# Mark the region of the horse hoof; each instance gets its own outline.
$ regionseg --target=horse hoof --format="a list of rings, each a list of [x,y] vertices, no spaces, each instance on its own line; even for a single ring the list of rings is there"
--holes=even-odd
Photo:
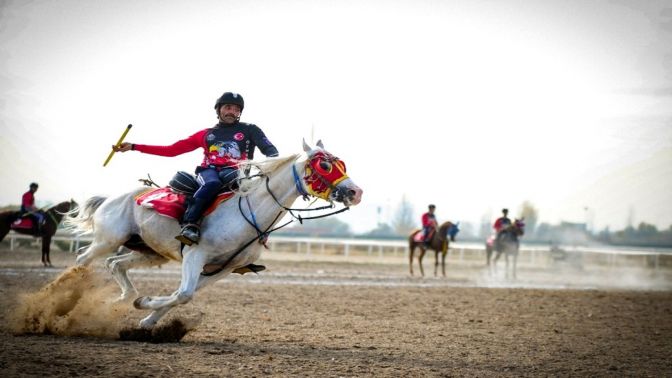
[[[156,322],[149,320],[145,318],[146,319],[142,319],[139,323],[139,327],[144,330],[150,330],[155,326]]]
[[[143,302],[145,301],[147,297],[137,297],[133,302],[133,306],[137,309],[145,309],[144,304]]]

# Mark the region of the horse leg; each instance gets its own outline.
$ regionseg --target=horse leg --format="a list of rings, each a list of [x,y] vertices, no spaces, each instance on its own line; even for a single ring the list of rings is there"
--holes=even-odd
[[[442,250],[441,258],[442,256],[441,263],[442,267],[442,271],[443,277],[446,277],[445,264],[447,252],[447,250],[443,251]]]
[[[76,264],[85,266],[89,265],[92,261],[98,257],[111,254],[118,249],[118,247],[124,244],[126,238],[104,239],[99,235],[95,235],[93,243],[88,247],[86,251],[78,255],[76,259]]]
[[[165,305],[165,307],[154,309],[148,316],[141,320],[140,327],[145,329],[149,329],[153,328],[164,315],[169,312],[172,307],[173,306]],[[230,274],[232,270],[226,270],[212,276],[204,276],[200,275],[200,268],[195,290],[193,291],[197,291],[217,281],[225,276]],[[175,297],[181,294],[179,289],[169,297]],[[138,298],[134,303],[137,308],[137,304],[142,298]],[[156,299],[160,297],[153,297]]]
[[[497,263],[499,259],[501,256],[502,252],[498,250],[495,250],[495,255],[493,260],[492,261],[492,267],[494,274],[497,274]]]
[[[42,237],[42,262],[45,267],[51,267],[52,265],[50,259],[50,247],[51,237],[50,235],[46,235]]]
[[[420,252],[418,258],[419,264],[419,268],[422,276],[424,277],[424,271],[422,263],[423,258],[426,252],[426,249],[422,247],[420,247]]]
[[[435,264],[434,277],[436,277],[438,273],[439,259],[439,251],[435,251]]]
[[[174,306],[187,303],[191,300],[198,286],[201,271],[206,262],[206,254],[199,250],[190,248],[185,254],[182,263],[182,274],[180,287],[171,295],[167,296],[139,297],[134,302],[134,306],[139,309],[150,309],[155,311],[140,321],[140,328],[149,329],[153,328],[160,319]]]
[[[512,261],[513,269],[512,275],[513,273],[513,278],[515,281],[516,277],[516,273],[517,259],[518,254],[517,251],[512,255],[513,263]]]
[[[510,255],[508,251],[506,251],[505,254],[505,275],[506,279],[509,279],[510,275],[509,259]]]
[[[123,255],[108,257],[105,262],[105,267],[109,270],[120,287],[122,292],[117,301],[125,301],[139,294],[128,276],[127,271],[132,268],[145,267],[150,267],[160,265],[169,261],[162,256],[157,254],[137,252],[138,251],[132,251]]]
[[[409,259],[410,275],[413,276],[413,263],[415,246],[411,246],[409,249]]]

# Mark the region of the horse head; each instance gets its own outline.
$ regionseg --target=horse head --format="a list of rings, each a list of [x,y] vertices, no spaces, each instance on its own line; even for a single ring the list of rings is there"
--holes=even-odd
[[[73,198],[68,201],[64,201],[48,209],[46,212],[51,211],[55,212],[59,214],[65,214],[76,208],[78,206],[77,202],[75,202]]]
[[[346,206],[353,206],[360,203],[363,191],[348,177],[346,166],[344,162],[324,149],[322,142],[318,141],[315,148],[311,148],[304,140],[303,145],[304,150],[307,154],[307,159],[304,166],[304,172],[303,183],[305,188],[309,194],[331,202],[335,201],[343,203]]]
[[[455,237],[460,230],[459,227],[459,222],[455,223],[457,224],[452,224],[451,222],[451,226],[448,231],[448,235],[450,236],[450,240],[454,242],[455,241]]]
[[[442,223],[440,227],[439,228],[439,235],[441,235],[446,238],[447,238],[451,239],[449,240],[455,242],[455,237],[460,230],[459,229],[459,221],[456,225],[451,222],[447,221],[447,222]]]
[[[525,226],[524,217],[523,218],[514,220],[514,230],[518,236],[522,236],[524,234],[524,230]]]

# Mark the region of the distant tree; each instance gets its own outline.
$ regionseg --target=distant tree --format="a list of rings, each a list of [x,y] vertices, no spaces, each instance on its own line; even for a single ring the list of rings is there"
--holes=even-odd
[[[657,227],[654,225],[648,224],[644,222],[641,222],[638,227],[637,232],[638,230],[638,236],[646,238],[653,237],[658,233]]]
[[[530,235],[534,234],[538,220],[538,212],[531,202],[526,200],[521,206],[521,216],[525,218],[525,232]]]
[[[395,231],[397,235],[405,235],[409,233],[413,230],[417,228],[414,212],[413,206],[408,200],[405,195],[403,195],[395,213],[394,218],[392,221],[392,226]]]

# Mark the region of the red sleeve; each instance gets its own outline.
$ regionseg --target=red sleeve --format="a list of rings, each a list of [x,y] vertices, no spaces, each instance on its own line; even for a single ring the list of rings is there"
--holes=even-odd
[[[171,157],[190,152],[200,147],[205,147],[204,137],[209,129],[205,129],[196,133],[185,139],[178,141],[171,145],[166,146],[162,146],[138,144],[134,144],[134,150],[144,153],[155,155]]]
[[[495,222],[493,226],[493,228],[498,232],[501,227],[501,218],[498,218]]]

